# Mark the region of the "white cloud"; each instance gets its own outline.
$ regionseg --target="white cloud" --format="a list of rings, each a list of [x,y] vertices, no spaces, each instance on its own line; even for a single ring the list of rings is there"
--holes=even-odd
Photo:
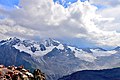
[[[38,33],[40,33],[31,29],[28,29],[24,27],[22,27],[16,24],[13,20],[9,19],[1,19],[0,22],[0,34],[3,36],[0,37],[2,40],[4,35],[4,39],[6,35],[8,37],[6,38],[14,36],[18,36],[22,38],[23,37],[26,35],[27,36],[33,36]]]
[[[91,0],[89,1],[93,4],[96,4],[103,5],[107,7],[113,7],[114,5],[114,7],[118,5],[120,5],[120,0]]]
[[[99,14],[103,16],[104,17],[110,17],[115,19],[113,21],[109,20],[111,21],[103,21],[99,24],[98,25],[97,27],[102,28],[100,29],[107,31],[105,30],[110,31],[115,31],[120,33],[120,25],[119,27],[120,23],[120,18],[119,13],[120,15],[120,9],[119,11],[120,7],[120,6],[115,6],[117,7],[108,8],[100,11]]]
[[[120,38],[120,33],[115,31],[119,31],[120,29],[118,28],[119,22],[119,6],[117,6],[114,8],[108,8],[103,10],[99,12],[99,9],[98,12],[102,15],[108,18],[104,18],[97,14],[96,15],[96,10],[97,8],[95,6],[91,5],[87,2],[79,2],[79,1],[71,5],[70,7],[66,8],[58,4],[54,4],[53,1],[48,0],[42,1],[44,0],[21,0],[20,6],[22,6],[22,8],[10,11],[1,10],[0,14],[8,17],[5,19],[0,20],[0,34],[4,36],[17,36],[27,38],[36,36],[44,38],[50,37],[55,38],[79,38],[84,38],[99,45],[103,45],[114,46],[120,45],[120,41],[119,36]],[[116,13],[113,12],[117,11],[117,13]],[[109,14],[111,13],[115,13],[114,14]]]

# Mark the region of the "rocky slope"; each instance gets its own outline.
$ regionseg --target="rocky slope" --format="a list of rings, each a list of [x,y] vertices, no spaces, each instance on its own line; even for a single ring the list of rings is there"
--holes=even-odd
[[[0,65],[0,80],[46,80],[45,75],[45,74],[41,72],[41,70],[37,69],[36,68],[32,74],[29,70],[28,70],[23,67],[25,66],[21,66],[23,65],[17,67],[13,65],[11,66],[5,67],[4,65]]]

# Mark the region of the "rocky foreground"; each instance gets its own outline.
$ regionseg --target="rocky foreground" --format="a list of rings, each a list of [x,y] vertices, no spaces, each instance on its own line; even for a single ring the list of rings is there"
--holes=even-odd
[[[32,73],[28,70],[23,68],[25,67],[23,66],[15,67],[14,65],[12,66],[5,67],[4,65],[0,65],[0,80],[46,80],[45,75],[46,74],[42,73],[39,69],[34,70],[34,72]]]

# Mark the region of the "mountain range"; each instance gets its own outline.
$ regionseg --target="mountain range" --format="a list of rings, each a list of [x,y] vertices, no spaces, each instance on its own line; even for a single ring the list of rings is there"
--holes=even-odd
[[[31,40],[23,40],[15,37],[9,39],[0,41],[0,64],[4,64],[6,66],[13,65],[17,66],[24,65],[24,66],[32,71],[32,70],[37,68],[42,70],[46,75],[47,76],[47,80],[56,80],[59,78],[77,71],[84,70],[95,70],[111,68],[119,67],[120,65],[120,48],[119,46],[114,49],[110,50],[106,50],[98,47],[96,48],[84,48],[84,49],[71,46],[64,44],[63,44],[60,42],[50,38],[46,40],[35,41]]]

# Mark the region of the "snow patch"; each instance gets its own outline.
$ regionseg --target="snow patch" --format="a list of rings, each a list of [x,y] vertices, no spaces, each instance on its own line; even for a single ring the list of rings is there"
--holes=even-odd
[[[111,55],[116,53],[117,51],[114,50],[110,51],[103,51],[96,49],[90,49],[93,53],[92,52],[93,56],[97,57],[104,56],[111,56]]]

